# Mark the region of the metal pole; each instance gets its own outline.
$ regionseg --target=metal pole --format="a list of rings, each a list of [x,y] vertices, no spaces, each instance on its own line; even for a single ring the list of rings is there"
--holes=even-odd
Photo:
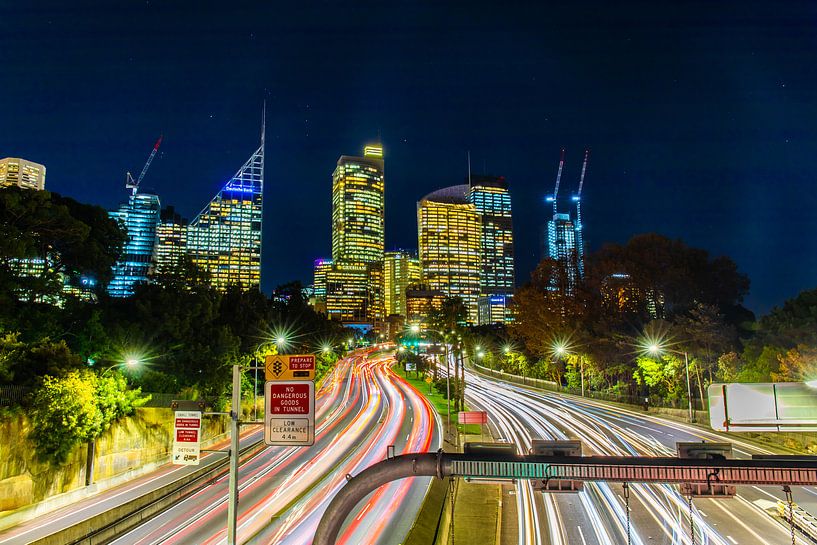
[[[692,401],[691,394],[691,388],[689,368],[688,355],[685,350],[684,355],[685,359],[686,375],[688,394],[688,403],[689,421],[694,422]]]
[[[451,403],[450,396],[451,398],[450,385],[450,362],[448,348],[446,344],[446,381],[447,403],[447,433],[451,434],[450,433],[451,419]]]
[[[254,370],[254,377],[253,400],[253,420],[257,420],[257,380],[258,368],[259,364],[257,361]]]
[[[583,356],[579,356],[580,363],[581,385],[581,396],[584,397],[585,395],[585,384],[584,380],[583,361]]]
[[[240,408],[241,392],[241,377],[239,365],[233,365],[233,387],[232,404],[230,413],[231,421],[231,441],[229,475],[229,496],[228,505],[227,538],[228,545],[237,545],[237,537],[236,533],[237,527],[238,487],[238,464],[239,442],[239,422],[241,407]]]

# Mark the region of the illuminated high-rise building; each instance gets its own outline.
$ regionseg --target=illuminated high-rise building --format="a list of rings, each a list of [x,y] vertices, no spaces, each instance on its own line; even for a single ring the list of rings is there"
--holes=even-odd
[[[577,193],[571,197],[571,207],[575,203],[575,214],[559,212],[558,202],[560,182],[564,164],[564,150],[562,150],[554,192],[552,196],[548,196],[547,201],[552,203],[553,209],[552,219],[547,223],[544,239],[547,243],[543,253],[547,257],[561,262],[565,265],[568,275],[569,289],[572,290],[577,280],[584,276],[584,251],[583,228],[581,213],[581,195],[589,157],[589,152],[585,152]]]
[[[326,313],[328,318],[345,323],[364,323],[368,321],[368,309],[370,281],[369,276],[369,265],[363,263],[341,262],[332,265],[326,272]]]
[[[469,200],[475,207],[482,220],[481,241],[481,285],[482,295],[496,295],[512,293],[514,289],[514,252],[511,198],[505,178],[500,176],[469,176]]]
[[[365,146],[363,157],[341,156],[333,173],[332,204],[332,257],[335,262],[382,263],[384,250],[384,164],[382,146]]]
[[[332,269],[333,260],[324,258],[319,258],[314,261],[314,275],[313,286],[314,292],[313,296],[316,301],[323,301],[325,304],[326,296],[326,284],[327,272]]]
[[[113,267],[113,277],[107,288],[109,293],[113,297],[128,297],[133,295],[135,284],[148,282],[148,276],[154,265],[154,251],[156,243],[156,234],[160,219],[160,201],[158,195],[134,191],[129,196],[127,202],[122,204],[118,210],[109,212],[109,216],[120,223],[127,233],[127,238],[121,258]]]
[[[22,188],[37,190],[44,190],[45,186],[46,168],[44,165],[23,159],[7,157],[0,160],[0,187],[15,185]]]
[[[469,185],[465,184],[442,189],[425,196],[417,205],[419,254],[423,281],[431,291],[439,291],[450,297],[460,297],[468,310],[470,323],[477,323],[477,302],[481,292],[482,260],[481,252],[482,236],[482,220],[474,205],[469,199]]]
[[[157,235],[155,253],[155,272],[160,275],[179,267],[182,263],[187,252],[187,238],[188,222],[178,214],[171,205],[161,210],[160,217],[160,222],[157,228]]]
[[[354,325],[369,324],[379,328],[384,319],[383,283],[384,225],[384,166],[382,146],[370,145],[364,148],[363,156],[340,156],[332,176],[332,262],[328,268],[316,266],[316,293],[320,290],[318,283],[325,273],[326,283],[325,298],[327,316],[331,319]]]
[[[421,275],[419,259],[416,257],[416,253],[399,250],[384,253],[384,304],[386,316],[395,315],[407,316],[406,312],[406,297],[405,292],[409,285],[420,283]]]
[[[261,273],[263,183],[264,177],[264,131],[262,127],[261,145],[216,195],[192,221],[188,227],[187,240],[188,253],[193,263],[209,276],[211,284],[220,290],[232,285],[240,286],[244,289],[259,288]]]
[[[383,264],[368,264],[368,298],[366,311],[367,321],[373,325],[375,331],[380,332],[385,328],[385,319],[384,282],[384,271]]]

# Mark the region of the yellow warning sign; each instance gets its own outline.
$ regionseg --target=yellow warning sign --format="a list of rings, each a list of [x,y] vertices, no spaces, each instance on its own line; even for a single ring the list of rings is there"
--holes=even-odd
[[[305,355],[272,355],[266,356],[265,365],[265,376],[267,381],[276,381],[280,380],[287,381],[299,380],[308,381],[314,380],[316,367],[315,356],[310,354]]]

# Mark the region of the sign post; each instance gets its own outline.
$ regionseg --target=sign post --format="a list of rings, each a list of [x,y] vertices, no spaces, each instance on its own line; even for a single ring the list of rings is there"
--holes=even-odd
[[[199,465],[200,459],[201,417],[201,411],[175,411],[174,426],[174,440],[172,454],[172,463],[176,465]]]

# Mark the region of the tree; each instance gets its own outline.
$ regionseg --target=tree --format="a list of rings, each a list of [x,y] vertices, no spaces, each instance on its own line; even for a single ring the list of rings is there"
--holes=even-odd
[[[704,383],[711,383],[717,368],[718,358],[722,355],[735,349],[737,344],[737,334],[734,326],[727,324],[715,305],[707,305],[698,303],[686,314],[677,318],[676,323],[680,338],[685,339],[682,344],[694,359],[694,363],[691,368],[698,384],[700,398],[704,399]]]
[[[58,464],[64,463],[71,452],[77,445],[95,440],[117,419],[132,413],[135,408],[148,399],[141,399],[139,390],[127,390],[125,378],[117,374],[101,378],[94,373],[86,371],[70,371],[61,377],[47,375],[42,378],[41,385],[35,393],[32,414],[32,437],[39,456],[44,460],[52,461]]]
[[[690,247],[680,240],[675,240],[653,233],[633,236],[626,245],[608,244],[604,246],[590,258],[589,272],[598,285],[612,274],[627,274],[637,289],[632,294],[642,298],[640,308],[653,308],[654,317],[669,318],[687,311],[699,303],[716,306],[721,312],[739,305],[749,290],[749,278],[737,270],[737,265],[727,257],[711,258],[705,250]]]
[[[111,269],[120,253],[127,236],[101,207],[82,204],[72,199],[46,191],[35,191],[12,186],[0,189],[0,230],[4,235],[0,241],[0,297],[4,303],[23,298],[30,302],[44,300],[61,294],[63,276],[90,274],[97,278],[101,290],[112,275]],[[40,260],[44,265],[35,267],[28,266],[26,260]]]
[[[800,345],[789,350],[783,354],[778,354],[779,367],[778,371],[770,373],[772,380],[776,382],[805,382],[817,379],[817,348],[805,345]]]

